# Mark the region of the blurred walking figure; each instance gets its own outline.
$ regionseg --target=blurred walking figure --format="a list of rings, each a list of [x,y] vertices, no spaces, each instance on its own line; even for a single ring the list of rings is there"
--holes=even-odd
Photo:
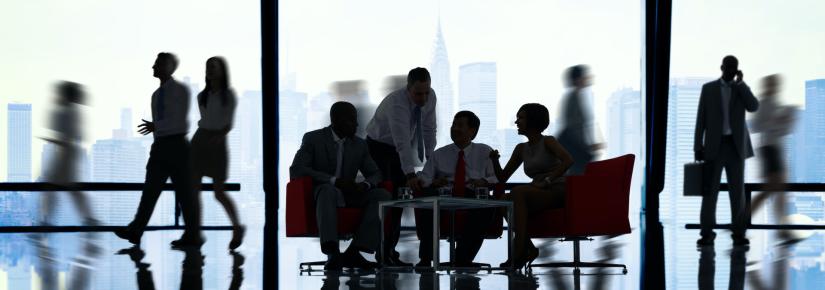
[[[577,65],[567,69],[565,75],[566,85],[570,90],[562,100],[559,123],[558,138],[559,143],[569,152],[574,161],[566,175],[579,175],[583,173],[586,165],[594,159],[596,151],[604,148],[604,144],[596,142],[594,135],[595,131],[591,103],[591,94],[588,88],[592,85],[591,76],[588,67],[584,65]]]
[[[234,250],[241,245],[246,228],[240,223],[236,207],[232,199],[226,194],[225,183],[227,179],[228,163],[227,135],[231,130],[237,102],[236,96],[229,83],[228,67],[224,58],[215,56],[208,59],[206,63],[206,73],[205,88],[199,93],[197,99],[201,118],[198,124],[198,128],[192,139],[191,150],[191,164],[192,180],[194,184],[194,195],[199,196],[204,176],[212,177],[215,197],[224,208],[233,226],[233,236],[228,248]]]
[[[98,225],[99,223],[93,216],[89,202],[84,193],[73,188],[76,182],[79,169],[77,165],[80,158],[82,149],[80,144],[82,140],[80,106],[84,101],[84,93],[81,85],[73,82],[63,81],[56,85],[56,107],[51,114],[49,125],[54,134],[54,138],[43,138],[54,145],[55,151],[44,176],[44,181],[50,183],[67,188],[69,193],[83,220],[83,225]],[[56,192],[44,192],[41,207],[41,224],[49,225],[51,216],[54,211]]]
[[[794,107],[781,104],[779,95],[782,80],[780,75],[774,74],[763,78],[761,83],[763,91],[760,101],[760,107],[751,123],[756,133],[761,133],[760,147],[758,151],[762,167],[763,178],[768,185],[768,189],[753,200],[751,209],[752,213],[756,213],[770,197],[774,197],[773,202],[773,210],[777,218],[781,219],[786,216],[787,199],[783,193],[787,177],[787,170],[783,154],[784,142],[784,137],[791,132],[795,120]],[[790,236],[787,231],[779,231],[780,239],[789,239]]]
[[[78,162],[81,157],[82,125],[80,105],[84,104],[85,96],[82,86],[73,82],[64,81],[56,84],[56,107],[50,116],[49,127],[54,133],[53,138],[42,138],[53,145],[54,154],[47,167],[43,177],[43,181],[60,187],[68,192],[83,219],[82,223],[87,226],[94,226],[99,225],[99,221],[93,217],[89,202],[84,193],[76,189],[75,184],[78,180]],[[91,273],[90,269],[101,249],[96,245],[97,234],[90,232],[80,234],[81,249],[72,259],[73,266],[67,274],[69,289],[88,289]],[[34,235],[34,247],[37,251],[39,262],[38,268],[42,279],[42,289],[58,289],[58,260],[56,250],[50,246],[47,235]],[[41,206],[41,225],[50,225],[55,206],[56,192],[43,192]]]

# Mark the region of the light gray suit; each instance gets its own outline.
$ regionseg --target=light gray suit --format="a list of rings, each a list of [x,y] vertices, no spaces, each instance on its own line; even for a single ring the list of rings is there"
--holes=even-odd
[[[715,214],[722,168],[726,170],[732,215],[732,231],[734,236],[744,238],[746,215],[745,210],[744,187],[744,160],[754,155],[748,130],[745,120],[745,111],[754,112],[759,108],[759,102],[754,96],[749,87],[743,83],[732,83],[730,89],[730,99],[728,107],[730,135],[723,135],[723,107],[722,83],[720,79],[703,85],[700,96],[694,140],[694,151],[702,151],[705,159],[704,175],[705,191],[703,195],[700,220],[702,236],[714,237],[712,228],[716,223]]]
[[[337,208],[340,203],[348,207],[365,207],[365,212],[352,244],[363,249],[376,250],[379,242],[378,201],[390,200],[390,194],[378,186],[382,178],[379,170],[369,153],[365,140],[355,136],[346,139],[343,143],[343,153],[342,164],[338,178],[354,180],[358,172],[362,173],[371,188],[365,192],[342,192],[331,183],[337,169],[338,143],[334,142],[333,132],[331,126],[305,133],[300,147],[296,154],[290,169],[290,178],[297,178],[307,176],[312,177],[316,204],[316,212],[321,242],[337,241]]]

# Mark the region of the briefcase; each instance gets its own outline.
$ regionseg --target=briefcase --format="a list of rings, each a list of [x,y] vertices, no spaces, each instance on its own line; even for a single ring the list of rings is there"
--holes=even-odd
[[[703,170],[704,166],[704,162],[700,161],[698,162],[688,163],[684,165],[683,196],[703,196],[704,191],[703,186],[704,180]]]

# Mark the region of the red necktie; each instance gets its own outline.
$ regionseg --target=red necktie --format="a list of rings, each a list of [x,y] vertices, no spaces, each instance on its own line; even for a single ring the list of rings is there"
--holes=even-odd
[[[455,171],[454,180],[454,187],[453,192],[455,196],[464,196],[465,186],[465,166],[466,168],[464,157],[464,151],[460,149],[459,153]]]

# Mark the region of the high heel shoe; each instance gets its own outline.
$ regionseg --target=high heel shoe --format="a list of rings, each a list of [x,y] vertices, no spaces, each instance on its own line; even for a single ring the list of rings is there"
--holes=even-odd
[[[515,258],[515,262],[514,269],[520,269],[526,267],[530,267],[533,261],[538,257],[539,253],[538,249],[534,247],[526,248],[525,252],[522,257]],[[509,268],[513,262],[509,259],[499,265],[502,268]]]

